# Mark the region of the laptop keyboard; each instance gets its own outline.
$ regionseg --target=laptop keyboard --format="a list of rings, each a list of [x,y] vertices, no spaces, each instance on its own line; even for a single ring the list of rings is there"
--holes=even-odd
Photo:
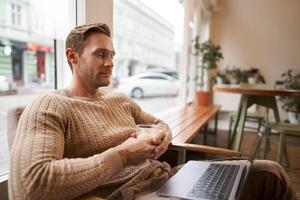
[[[233,165],[215,164],[211,164],[208,168],[204,173],[199,179],[188,194],[189,197],[197,198],[212,199],[220,200],[224,199],[228,199],[230,194],[238,172],[240,167],[239,165]]]

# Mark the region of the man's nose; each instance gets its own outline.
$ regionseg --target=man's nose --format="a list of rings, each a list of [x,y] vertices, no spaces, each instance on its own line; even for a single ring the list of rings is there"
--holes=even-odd
[[[107,67],[113,67],[114,65],[113,59],[111,58],[107,58],[105,61],[104,65]]]

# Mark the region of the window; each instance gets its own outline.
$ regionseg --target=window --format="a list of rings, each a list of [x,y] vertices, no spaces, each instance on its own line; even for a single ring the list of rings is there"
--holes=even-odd
[[[183,18],[183,8],[179,1],[175,0],[143,0],[139,1],[123,0],[114,0],[113,33],[116,51],[114,73],[114,80],[119,84],[114,84],[116,90],[122,92],[131,97],[146,111],[152,114],[157,114],[170,108],[178,106],[179,88],[179,82],[178,78],[179,64],[176,60],[179,60],[179,56]],[[156,75],[138,76],[144,74],[154,73]],[[132,77],[132,79],[127,78]]]
[[[12,21],[12,25],[19,26],[21,26],[21,6],[17,4],[13,3],[11,5],[11,13]]]
[[[75,17],[71,15],[74,13],[74,1],[46,0],[48,1],[32,0],[0,0],[0,95],[0,176],[8,173],[9,153],[7,139],[7,120],[6,118],[7,110],[12,107],[29,104],[33,99],[41,93],[55,89],[55,83],[58,81],[55,75],[56,68],[54,64],[55,54],[54,41],[61,44],[65,38],[71,27],[75,26]],[[64,45],[58,45],[60,52]],[[58,70],[62,70],[62,64]],[[60,63],[64,62],[56,60]]]

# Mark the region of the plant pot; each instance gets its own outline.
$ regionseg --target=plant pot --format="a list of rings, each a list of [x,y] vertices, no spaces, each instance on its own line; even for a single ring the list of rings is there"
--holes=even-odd
[[[219,85],[223,84],[223,80],[222,77],[218,76],[217,75],[216,80],[218,85]]]
[[[211,105],[211,102],[212,92],[202,91],[198,91],[197,94],[197,101],[199,106],[207,106]]]
[[[253,76],[255,77],[248,77],[248,83],[251,84],[255,84],[259,81],[258,80],[257,76]]]
[[[238,84],[239,81],[238,78],[234,77],[230,77],[229,80],[230,80],[230,84],[234,84],[234,85]]]
[[[288,115],[288,119],[291,124],[300,124],[300,113],[290,112],[288,112],[287,115]]]

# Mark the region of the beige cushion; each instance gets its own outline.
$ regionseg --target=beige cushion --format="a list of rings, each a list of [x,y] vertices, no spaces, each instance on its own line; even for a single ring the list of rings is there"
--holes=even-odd
[[[10,150],[14,140],[16,132],[18,122],[22,113],[25,108],[25,106],[19,106],[11,108],[10,108],[7,113],[7,137],[9,150]]]

